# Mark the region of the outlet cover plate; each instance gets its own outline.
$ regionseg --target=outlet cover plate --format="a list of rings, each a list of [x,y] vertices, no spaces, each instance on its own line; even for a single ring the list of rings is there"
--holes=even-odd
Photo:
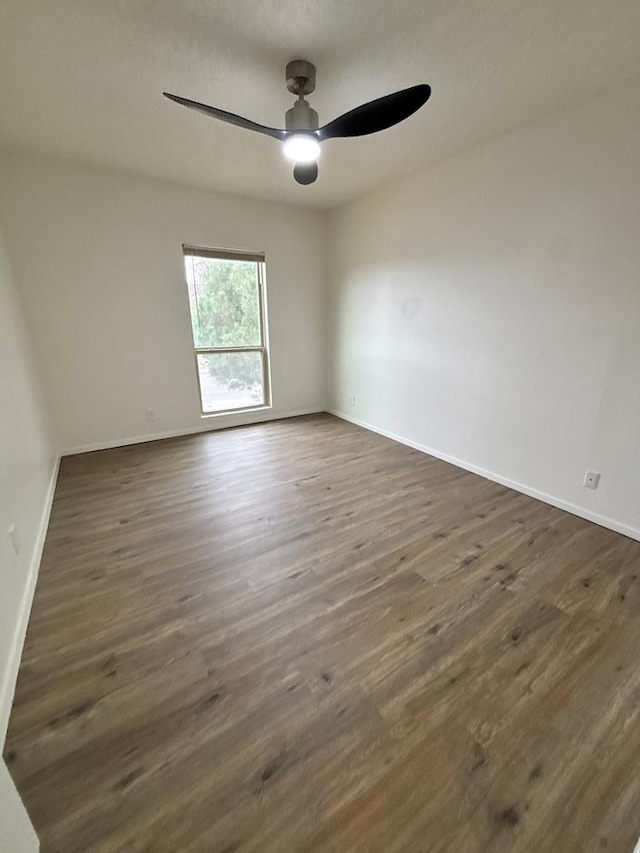
[[[583,483],[584,487],[594,490],[598,488],[600,480],[600,473],[592,470],[587,470],[584,477]]]

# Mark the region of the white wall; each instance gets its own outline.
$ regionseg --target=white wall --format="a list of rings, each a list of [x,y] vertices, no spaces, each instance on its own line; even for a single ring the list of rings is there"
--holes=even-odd
[[[39,848],[39,842],[20,798],[10,777],[4,762],[0,760],[0,849],[5,853],[35,853]]]
[[[0,754],[4,743],[15,683],[44,537],[57,466],[57,462],[39,380],[35,370],[24,328],[20,308],[4,246],[0,240],[0,610]],[[3,763],[0,760],[0,849],[15,852],[37,849],[37,841]],[[18,556],[14,552],[7,535],[11,524],[15,526],[20,545]]]
[[[343,414],[527,489],[640,538],[640,88],[635,86],[521,129],[427,171],[423,171],[339,209],[330,216],[331,289],[329,375],[333,408]],[[603,473],[599,491],[588,491],[580,484],[588,466]]]
[[[5,153],[0,156],[0,219],[25,309],[28,327],[48,393],[54,424],[63,450],[121,442],[153,434],[227,425],[256,419],[254,414],[201,419],[181,249],[181,243],[266,251],[273,407],[275,416],[325,407],[324,336],[324,273],[325,215],[289,206],[218,194],[111,171]],[[145,409],[157,411],[154,425],[145,422]]]

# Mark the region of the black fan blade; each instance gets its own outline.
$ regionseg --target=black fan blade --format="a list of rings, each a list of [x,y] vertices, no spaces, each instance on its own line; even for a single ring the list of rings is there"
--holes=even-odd
[[[169,93],[163,92],[165,97],[177,103],[202,113],[206,115],[243,128],[265,134],[280,140],[286,139],[287,131],[275,128],[266,127],[238,115],[210,106]]]
[[[406,119],[424,105],[430,96],[432,90],[428,84],[420,84],[380,98],[360,106],[342,115],[318,130],[317,134],[320,140],[338,137],[354,137],[374,133],[388,128]]]
[[[296,163],[294,167],[294,178],[299,184],[308,185],[314,182],[318,176],[318,167],[316,162],[311,162],[307,163]]]

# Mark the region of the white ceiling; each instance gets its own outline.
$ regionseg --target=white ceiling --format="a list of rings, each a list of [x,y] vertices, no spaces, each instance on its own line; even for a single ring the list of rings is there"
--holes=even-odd
[[[436,161],[573,101],[578,101],[640,75],[640,2],[636,0],[181,0],[2,0],[0,15],[0,144],[153,175],[197,185],[324,207],[333,206],[413,168]],[[236,112],[264,124],[280,126],[292,99],[284,86],[284,65],[292,58],[306,58],[317,64],[317,89],[310,99],[322,123],[363,102],[422,81],[432,84],[433,97],[421,111],[401,125],[372,137],[325,142],[317,184],[298,187],[276,141],[193,113],[161,98],[163,89]]]

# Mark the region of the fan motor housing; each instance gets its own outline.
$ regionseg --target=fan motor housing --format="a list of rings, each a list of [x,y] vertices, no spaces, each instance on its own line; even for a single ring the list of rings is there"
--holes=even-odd
[[[312,108],[306,100],[301,99],[296,101],[293,107],[286,112],[285,117],[285,126],[287,130],[316,130],[318,127],[318,113]]]

